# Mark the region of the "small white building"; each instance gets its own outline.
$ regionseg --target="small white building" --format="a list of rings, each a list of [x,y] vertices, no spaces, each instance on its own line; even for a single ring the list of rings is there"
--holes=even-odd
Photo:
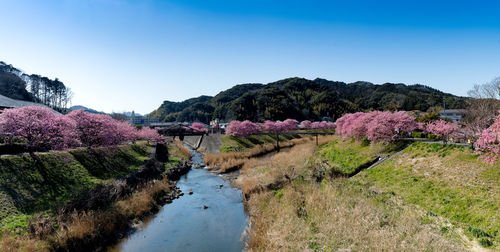
[[[133,124],[134,125],[150,126],[152,124],[159,123],[159,118],[151,118],[140,115],[136,115],[134,111],[132,111],[131,115],[129,118],[129,123]]]
[[[463,109],[449,109],[445,110],[441,110],[439,113],[439,117],[443,119],[449,119],[456,123],[460,123],[462,120],[465,113],[465,110]]]

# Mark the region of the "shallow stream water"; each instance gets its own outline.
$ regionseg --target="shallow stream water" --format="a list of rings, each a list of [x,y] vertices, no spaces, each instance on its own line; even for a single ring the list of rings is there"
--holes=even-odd
[[[121,241],[113,250],[118,251],[139,251],[143,252],[158,251],[243,251],[248,217],[244,209],[241,190],[231,187],[230,182],[204,169],[203,155],[192,150],[193,167],[187,174],[181,177],[177,185],[185,195],[164,206],[159,212],[144,223],[144,227]],[[190,190],[194,193],[189,194]]]

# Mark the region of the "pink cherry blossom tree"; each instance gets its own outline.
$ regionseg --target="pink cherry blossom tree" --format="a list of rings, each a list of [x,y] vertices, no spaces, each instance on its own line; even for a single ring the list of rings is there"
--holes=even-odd
[[[413,130],[415,130],[418,126],[413,117],[409,116],[407,112],[403,111],[395,112],[394,113],[387,111],[374,111],[370,112],[359,112],[351,114],[347,114],[338,119],[336,123],[336,133],[348,137],[353,137],[359,140],[367,137],[371,142],[384,141],[391,141],[401,137],[409,136]]]
[[[238,121],[231,121],[229,125],[228,125],[226,129],[226,133],[227,135],[231,135],[237,137],[247,137],[250,135],[258,133],[260,129],[259,125],[258,125],[247,120],[242,122]]]
[[[336,122],[336,127],[337,125],[336,132],[337,134],[345,136],[352,136],[352,129],[358,117],[362,116],[366,113],[360,112],[356,112],[358,113],[352,113],[346,114],[339,118]]]
[[[429,133],[436,135],[438,138],[446,142],[447,141],[458,132],[459,126],[455,123],[445,122],[447,121],[442,120],[439,120],[428,123],[426,126],[426,132]]]
[[[80,140],[84,146],[95,146],[114,145],[126,141],[134,140],[138,139],[138,131],[130,124],[126,122],[120,122],[112,118],[108,115],[88,113],[81,110],[75,110],[66,115],[69,118],[75,121],[78,135]]]
[[[138,139],[144,139],[149,141],[162,142],[164,141],[163,137],[159,134],[157,130],[149,128],[150,127],[143,127],[138,131],[137,136],[138,134]]]
[[[40,150],[63,149],[78,146],[80,143],[76,129],[76,123],[60,114],[56,114],[49,109],[37,106],[31,106],[22,108],[8,109],[4,110],[0,116],[0,133],[3,137],[5,141],[9,143],[22,142],[27,144],[28,149],[33,150]]]
[[[492,164],[492,165],[500,161],[500,114],[499,114],[493,124],[482,132],[478,140],[476,141],[475,146],[478,152],[478,153],[482,154],[481,158],[488,163]]]
[[[298,121],[294,119],[287,119],[282,122],[281,123],[282,126],[281,127],[283,131],[293,131],[298,129]]]
[[[311,129],[312,122],[308,120],[303,120],[305,121],[302,121],[300,125],[301,125],[302,128],[307,129]]]
[[[197,132],[207,132],[208,130],[202,123],[194,122],[194,124],[193,122],[189,128]]]
[[[386,111],[384,112],[377,112],[370,122],[369,121],[366,127],[366,136],[370,141],[375,142],[381,141],[388,142],[395,140],[401,137],[407,137],[417,128],[417,124],[414,119],[414,118],[408,115],[407,112],[403,111],[393,113]]]

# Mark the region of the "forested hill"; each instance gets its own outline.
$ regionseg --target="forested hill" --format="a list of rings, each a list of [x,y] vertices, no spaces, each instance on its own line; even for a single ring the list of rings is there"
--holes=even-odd
[[[200,121],[206,123],[213,119],[218,118],[224,121],[228,121],[233,119],[259,121],[268,120],[282,120],[288,118],[318,120],[324,117],[339,118],[343,113],[370,110],[415,110],[426,111],[431,107],[446,104],[446,108],[463,108],[466,98],[454,96],[423,85],[412,85],[385,83],[380,85],[364,82],[347,83],[322,79],[309,80],[302,78],[289,78],[264,85],[260,84],[241,84],[220,93],[214,97],[202,96],[181,102],[166,101],[156,110],[151,113],[151,117],[158,117],[163,121]]]
[[[63,82],[59,81],[57,78],[53,80],[39,75],[33,74],[29,75],[18,69],[1,61],[0,62],[0,94],[10,98],[27,101],[42,103],[48,106],[56,109],[65,108],[72,97],[70,89],[65,86]]]

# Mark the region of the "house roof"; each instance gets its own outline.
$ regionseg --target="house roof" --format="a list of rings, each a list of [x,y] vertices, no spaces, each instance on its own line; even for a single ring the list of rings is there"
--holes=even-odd
[[[465,110],[463,109],[449,109],[445,110],[441,110],[439,113],[441,114],[446,113],[452,113],[461,114],[465,113]]]

